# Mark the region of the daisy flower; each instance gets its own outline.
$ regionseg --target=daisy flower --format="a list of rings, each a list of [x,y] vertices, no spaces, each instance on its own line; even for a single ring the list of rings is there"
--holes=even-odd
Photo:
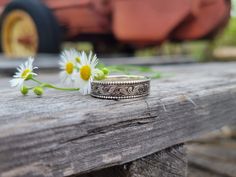
[[[14,77],[10,82],[11,86],[14,87],[22,88],[23,85],[25,80],[27,80],[30,76],[34,75],[38,75],[32,71],[35,69],[37,69],[37,67],[33,67],[33,63],[34,59],[35,58],[29,57],[27,61],[23,64],[20,65],[17,69],[17,71],[13,77]]]
[[[62,71],[60,73],[60,78],[63,83],[67,85],[74,85],[75,80],[75,76],[77,72],[76,66],[80,63],[80,53],[75,50],[76,49],[72,49],[70,50],[66,50],[63,52],[62,53],[60,57],[61,57],[61,60],[59,61],[60,69],[62,69]]]
[[[82,52],[81,55],[80,59],[80,63],[78,63],[79,71],[79,76],[77,76],[77,80],[79,88],[80,88],[80,92],[85,95],[90,93],[91,89],[91,83],[93,80],[96,74],[96,68],[95,68],[98,63],[98,60],[95,54],[94,56],[91,51],[88,56],[87,56],[85,52]]]

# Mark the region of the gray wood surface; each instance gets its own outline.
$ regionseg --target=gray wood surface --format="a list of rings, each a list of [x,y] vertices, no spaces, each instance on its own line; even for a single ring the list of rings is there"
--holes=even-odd
[[[206,145],[198,144],[200,145],[195,144],[188,146],[188,157],[190,165],[190,166],[194,166],[200,168],[200,169],[204,169],[216,174],[223,176],[232,177],[236,177],[236,152],[235,148],[236,146],[236,142],[232,140],[230,145],[228,142],[227,146],[224,142],[218,142],[218,144],[204,144]]]
[[[116,166],[87,174],[78,176],[76,177],[186,177],[187,173],[187,159],[186,150],[183,144],[181,144],[172,147],[139,159],[135,161],[120,166]]]
[[[89,96],[82,96],[75,92],[54,92],[48,91],[44,97],[38,98],[32,95],[25,97],[20,96],[19,92],[6,89],[0,90],[0,177],[25,177],[29,174],[48,177],[53,176],[57,177],[74,175],[116,165],[124,164],[149,155],[166,148],[198,137],[203,134],[221,127],[224,125],[236,123],[236,63],[220,63],[218,64],[201,64],[173,67],[158,67],[159,70],[173,73],[173,76],[159,80],[153,80],[151,86],[151,94],[147,98],[128,100],[113,101],[96,99]]]
[[[217,174],[211,171],[200,168],[200,169],[197,167],[190,165],[192,166],[188,167],[188,177],[227,177],[229,176],[224,176],[220,174]]]
[[[236,132],[235,127],[225,126],[219,131],[211,133],[203,138],[193,141],[189,142],[187,145],[188,158],[189,162],[188,171],[189,172],[188,177],[235,177],[236,175],[235,166],[236,168],[236,140],[234,136]]]
[[[145,57],[126,57],[118,58],[120,57],[110,58],[102,58],[100,59],[104,64],[109,65],[117,65],[122,64],[131,65],[144,65],[148,66],[157,65],[178,64],[188,63],[192,63],[196,62],[196,60],[189,56],[183,56],[176,55],[172,56],[165,56]],[[59,59],[59,55],[42,54],[36,57],[35,58],[35,65],[39,67],[42,70],[58,70],[59,65],[58,64]],[[26,58],[7,58],[2,55],[0,55],[0,73],[10,73],[15,72],[17,66],[19,66],[22,62],[26,61]]]
[[[131,163],[127,168],[128,174],[127,172],[127,177],[186,177],[187,173],[187,157],[185,149],[183,145],[177,145],[159,152],[140,159]]]

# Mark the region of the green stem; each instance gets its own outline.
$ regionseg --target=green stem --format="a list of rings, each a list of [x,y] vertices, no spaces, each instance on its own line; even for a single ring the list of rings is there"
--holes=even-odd
[[[31,80],[32,80],[39,84],[44,84],[44,83],[32,77]]]
[[[63,91],[78,91],[81,89],[77,88],[63,88],[57,87],[53,85],[48,83],[44,83],[34,78],[31,78],[31,80],[39,84],[40,84],[41,88],[42,87],[50,88]]]
[[[41,88],[42,87],[50,88],[63,91],[78,91],[81,89],[79,88],[63,88],[57,87],[51,84],[46,83],[42,83],[44,84],[41,84]]]

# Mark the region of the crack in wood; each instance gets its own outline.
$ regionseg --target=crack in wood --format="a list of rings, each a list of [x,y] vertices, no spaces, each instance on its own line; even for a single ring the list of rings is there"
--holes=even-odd
[[[77,137],[60,142],[61,146],[63,144],[72,143],[76,143],[76,141],[95,136],[96,134],[96,136],[101,134],[105,134],[111,132],[130,127],[138,127],[146,124],[150,124],[154,122],[157,117],[158,116],[148,116],[146,117],[142,117],[135,119],[124,121],[118,122],[114,124],[105,126],[106,127],[100,127],[89,130],[87,132],[85,135]]]

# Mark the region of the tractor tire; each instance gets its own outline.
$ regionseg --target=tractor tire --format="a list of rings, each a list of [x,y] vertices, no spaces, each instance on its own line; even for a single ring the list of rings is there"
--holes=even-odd
[[[1,45],[2,50],[7,56],[16,57],[23,57],[31,55],[32,56],[38,53],[55,53],[59,52],[60,48],[61,40],[61,30],[59,25],[56,19],[50,9],[44,4],[39,0],[13,0],[6,6],[2,14],[0,19]]]

